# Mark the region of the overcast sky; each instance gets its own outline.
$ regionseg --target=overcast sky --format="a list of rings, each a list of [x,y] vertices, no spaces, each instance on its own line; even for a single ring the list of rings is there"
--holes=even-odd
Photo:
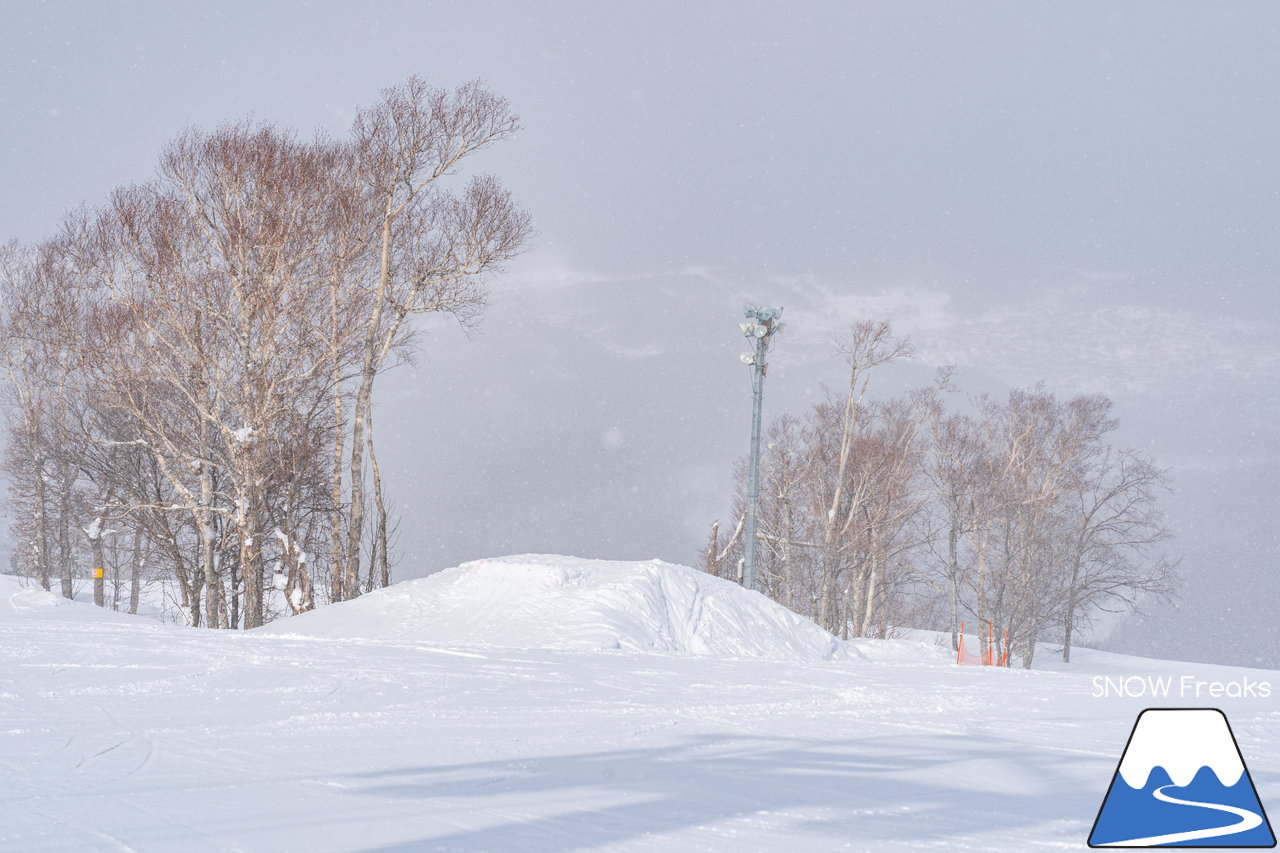
[[[746,448],[750,393],[735,322],[743,300],[784,304],[788,322],[769,381],[766,414],[801,410],[837,372],[827,355],[830,337],[858,317],[887,317],[920,348],[915,366],[885,377],[886,391],[952,361],[968,394],[1043,381],[1062,394],[1101,390],[1116,399],[1123,443],[1143,448],[1171,470],[1177,489],[1167,505],[1190,576],[1182,606],[1124,626],[1110,642],[1130,651],[1280,665],[1276,612],[1280,335],[1280,169],[1280,5],[1257,3],[566,3],[31,3],[0,3],[0,175],[0,239],[36,240],[52,232],[64,210],[152,173],[158,149],[180,129],[251,115],[304,131],[343,132],[357,106],[413,73],[448,86],[479,77],[511,100],[526,129],[484,159],[535,215],[537,244],[495,287],[493,307],[478,337],[434,326],[418,369],[398,371],[384,386],[380,422],[401,514],[402,577],[417,575],[470,558],[530,550],[692,562],[709,520],[726,513],[730,465]]]

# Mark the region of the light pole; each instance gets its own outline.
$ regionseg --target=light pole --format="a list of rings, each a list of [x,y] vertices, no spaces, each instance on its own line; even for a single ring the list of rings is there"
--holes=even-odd
[[[753,344],[753,350],[741,355],[741,360],[752,368],[753,406],[746,515],[744,534],[744,560],[742,584],[746,589],[755,590],[756,574],[756,539],[762,400],[763,384],[767,369],[766,354],[774,334],[782,330],[783,324],[778,322],[783,309],[749,305],[743,310],[748,322],[740,324],[741,331]]]

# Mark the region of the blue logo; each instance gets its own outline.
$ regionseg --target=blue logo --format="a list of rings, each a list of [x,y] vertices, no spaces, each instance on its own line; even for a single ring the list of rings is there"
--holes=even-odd
[[[1274,835],[1225,715],[1219,709],[1147,709],[1139,714],[1089,838],[1088,845],[1095,848],[1130,847],[1269,848],[1277,846]]]

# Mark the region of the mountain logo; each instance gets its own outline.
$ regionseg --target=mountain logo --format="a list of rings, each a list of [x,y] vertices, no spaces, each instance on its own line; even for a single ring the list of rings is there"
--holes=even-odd
[[[1225,715],[1218,708],[1156,708],[1140,712],[1088,839],[1090,848],[1139,847],[1275,848],[1277,842]]]

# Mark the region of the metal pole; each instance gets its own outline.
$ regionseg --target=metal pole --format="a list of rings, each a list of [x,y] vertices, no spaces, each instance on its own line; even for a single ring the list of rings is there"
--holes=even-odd
[[[763,384],[766,373],[766,354],[773,336],[783,328],[779,320],[782,309],[748,305],[743,312],[748,322],[739,325],[745,336],[752,340],[753,352],[743,353],[742,360],[752,367],[753,413],[747,492],[747,502],[744,532],[744,552],[742,582],[744,588],[754,590],[756,586],[757,517]]]
[[[757,338],[752,378],[753,402],[752,427],[749,460],[747,511],[744,533],[744,560],[743,587],[749,590],[755,590],[757,529],[757,509],[759,485],[759,467],[764,367],[765,338]]]

